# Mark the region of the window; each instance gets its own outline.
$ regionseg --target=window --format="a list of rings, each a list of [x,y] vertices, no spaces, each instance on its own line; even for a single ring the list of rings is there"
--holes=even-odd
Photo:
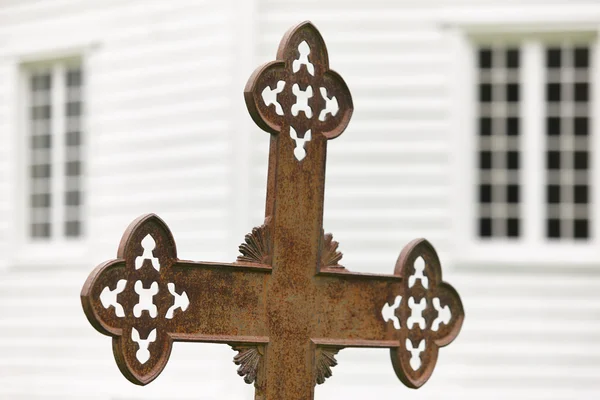
[[[27,180],[26,195],[25,230],[28,240],[34,242],[67,239],[77,239],[83,235],[83,188],[82,183],[83,163],[82,151],[83,131],[83,75],[80,62],[70,60],[24,67],[25,82],[26,156],[27,162],[25,175]]]
[[[478,116],[479,198],[479,208],[478,229],[480,238],[506,237],[511,238],[519,238],[521,221],[520,192],[520,106],[520,68],[520,51],[518,47],[480,47],[478,61]]]
[[[565,45],[561,46],[546,46],[545,51],[545,73],[546,179],[546,236],[551,239],[562,240],[570,239],[585,240],[590,237],[589,188],[591,183],[589,170],[590,158],[590,111],[590,47],[583,45]]]
[[[595,117],[599,109],[594,101],[600,91],[594,81],[597,41],[594,33],[578,32],[565,33],[503,32],[498,34],[478,32],[464,36],[458,55],[464,59],[456,62],[461,79],[456,79],[456,94],[460,97],[456,107],[459,154],[472,154],[465,160],[457,159],[459,186],[461,190],[457,220],[465,262],[500,262],[581,263],[600,262],[598,235],[598,213],[600,193],[600,168],[595,161],[599,156],[600,140],[595,138]]]

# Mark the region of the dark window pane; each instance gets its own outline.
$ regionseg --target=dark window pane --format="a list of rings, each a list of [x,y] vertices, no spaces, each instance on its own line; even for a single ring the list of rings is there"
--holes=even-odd
[[[492,100],[492,85],[490,84],[480,84],[479,87],[479,92],[480,102],[491,102]]]
[[[558,185],[548,185],[547,188],[547,203],[552,204],[556,204],[560,203],[560,186]]]
[[[589,53],[588,48],[577,48],[575,49],[574,58],[574,64],[576,68],[587,68],[589,65]]]
[[[584,151],[575,151],[573,157],[574,155],[574,168],[577,170],[584,170],[588,169],[588,152]]]
[[[489,151],[481,151],[480,154],[480,169],[491,169],[492,167],[492,153]]]
[[[589,232],[588,221],[583,219],[577,219],[575,220],[574,221],[574,237],[577,239],[584,239],[589,237]]]
[[[547,134],[551,136],[561,135],[560,134],[561,126],[561,122],[560,118],[554,117],[548,117],[547,120]]]
[[[75,237],[80,236],[81,232],[81,228],[80,223],[79,221],[69,221],[65,223],[65,233],[67,237]]]
[[[514,218],[511,218],[507,219],[507,236],[510,237],[518,237],[519,235],[519,220]]]
[[[485,184],[479,186],[479,199],[480,203],[491,203],[492,193],[492,189],[491,185]]]
[[[518,68],[519,66],[519,50],[517,49],[508,49],[506,53],[506,64],[507,68],[512,68],[510,69]]]
[[[520,186],[511,184],[507,186],[507,202],[512,204],[520,202],[519,201],[519,187]]]
[[[552,170],[559,169],[560,169],[560,152],[556,151],[548,151],[547,154],[547,168]]]
[[[516,151],[508,151],[507,154],[506,165],[508,169],[513,170],[519,169],[519,153]]]
[[[482,69],[487,69],[491,68],[492,64],[492,53],[491,49],[480,49],[479,52],[479,67]]]
[[[51,115],[51,106],[47,105],[43,105],[45,106],[37,106],[31,107],[31,119],[36,120],[46,120],[50,119]]]
[[[515,136],[519,135],[519,119],[515,117],[508,117],[506,120],[506,134],[509,136]]]
[[[71,70],[67,71],[67,86],[70,87],[76,87],[81,86],[82,82],[82,77],[81,70],[77,69],[78,70]]]
[[[589,130],[588,125],[588,118],[586,117],[576,117],[574,120],[574,131],[575,135],[582,136],[588,135]]]
[[[49,238],[51,235],[50,223],[37,223],[35,224],[31,224],[30,229],[30,233],[31,237],[36,238]]]
[[[34,149],[49,149],[51,146],[51,135],[33,135],[35,136],[31,136],[31,148]]]
[[[51,87],[51,78],[49,74],[46,74],[42,75],[33,75],[31,78],[31,89],[34,91],[46,91],[50,89]]]
[[[589,87],[587,83],[575,83],[574,94],[574,98],[576,102],[587,102],[589,99]]]
[[[561,99],[561,85],[558,83],[548,83],[546,89],[547,97],[547,101],[552,102],[559,102]]]
[[[574,188],[574,202],[577,204],[587,204],[588,202],[588,186],[586,185],[575,185]]]
[[[38,224],[31,224],[29,227],[29,228],[30,237],[37,238],[35,237],[39,237],[38,228]]]
[[[72,161],[66,163],[66,175],[69,176],[76,176],[81,174],[81,165],[79,161]]]
[[[32,194],[30,197],[31,208],[47,208],[51,206],[51,198],[50,194],[45,193],[47,194]]]
[[[51,166],[46,164],[44,165],[37,165],[31,166],[31,175],[29,175],[33,178],[49,178],[51,175]]]
[[[479,223],[479,233],[480,237],[491,237],[492,235],[492,222],[490,218],[480,218]]]
[[[560,238],[560,220],[556,219],[551,219],[547,221],[547,237],[552,238]]]
[[[79,146],[81,143],[81,134],[78,130],[74,132],[68,132],[66,135],[66,145],[69,146]]]
[[[80,192],[76,191],[69,191],[71,192],[66,192],[65,199],[65,204],[68,206],[77,206],[81,204],[81,199]]]
[[[509,102],[518,102],[519,100],[519,85],[517,84],[511,83],[506,85],[506,96],[507,96],[506,100]]]
[[[546,64],[548,68],[560,68],[561,66],[561,52],[560,48],[550,48],[547,50],[546,57]]]
[[[81,115],[81,103],[79,102],[70,102],[68,103],[67,104],[67,116],[77,116]]]
[[[481,136],[488,136],[492,134],[492,122],[491,118],[487,117],[483,117],[479,119],[480,132],[479,130]]]

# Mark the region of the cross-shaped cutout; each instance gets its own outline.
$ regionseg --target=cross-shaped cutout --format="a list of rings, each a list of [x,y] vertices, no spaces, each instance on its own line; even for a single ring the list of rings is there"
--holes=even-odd
[[[301,90],[299,84],[294,84],[292,87],[292,92],[296,98],[296,103],[291,106],[291,112],[293,116],[298,116],[300,111],[301,111],[305,114],[306,118],[312,118],[312,110],[308,104],[309,99],[313,97],[313,90],[311,86],[308,86],[305,90]]]
[[[412,329],[415,324],[421,328],[419,329],[426,329],[426,322],[422,315],[423,312],[427,306],[427,299],[423,298],[417,303],[414,298],[410,296],[408,303],[411,310],[411,316],[408,318],[407,323],[408,329]]]
[[[271,133],[265,223],[248,234],[240,248],[241,254],[233,264],[179,260],[172,232],[160,218],[151,214],[136,219],[123,234],[116,259],[101,264],[91,273],[82,290],[81,297],[86,316],[97,330],[112,337],[115,358],[123,374],[134,383],[146,384],[155,379],[166,366],[174,341],[221,343],[230,345],[239,353],[234,359],[244,380],[256,385],[256,400],[309,400],[314,398],[314,384],[326,382],[336,364],[335,355],[345,347],[389,348],[395,373],[409,387],[418,387],[425,383],[433,373],[439,348],[451,342],[459,332],[464,315],[460,298],[453,288],[442,281],[440,264],[434,248],[424,239],[415,240],[403,249],[392,275],[354,274],[339,264],[342,257],[336,241],[322,230],[327,140],[339,136],[347,126],[353,109],[351,95],[342,78],[329,68],[328,52],[319,31],[311,23],[303,23],[287,32],[280,45],[276,60],[257,69],[250,78],[245,90],[246,103],[252,117],[259,126]],[[308,87],[319,88],[321,95],[307,97],[306,104],[312,114],[308,116],[302,100],[294,117],[292,110],[295,85],[306,93]],[[418,312],[410,309],[431,302],[434,297],[451,312],[451,318],[442,317],[436,332],[428,328],[441,311],[428,306]],[[414,269],[417,257],[422,257],[428,285],[408,283],[421,275]],[[426,322],[408,322],[418,314]]]
[[[158,293],[159,289],[157,282],[152,282],[149,288],[144,288],[141,279],[135,282],[134,288],[139,297],[139,302],[133,307],[133,313],[136,318],[140,318],[143,311],[147,311],[151,318],[156,318],[158,314],[157,306],[153,302],[154,296]]]

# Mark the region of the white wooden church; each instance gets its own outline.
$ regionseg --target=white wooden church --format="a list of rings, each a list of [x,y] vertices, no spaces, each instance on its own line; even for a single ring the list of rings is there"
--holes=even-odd
[[[111,339],[94,331],[82,312],[78,294],[88,274],[98,263],[115,257],[121,234],[132,219],[146,212],[157,212],[173,229],[181,258],[233,262],[245,234],[263,221],[269,135],[256,128],[247,113],[242,94],[247,79],[257,65],[274,59],[279,40],[288,27],[309,18],[320,30],[329,47],[330,65],[344,77],[353,95],[355,112],[344,135],[329,143],[324,226],[340,243],[344,265],[353,271],[391,273],[400,249],[413,238],[428,237],[441,255],[445,277],[461,294],[467,316],[461,334],[451,346],[442,349],[432,379],[418,392],[404,387],[396,378],[386,350],[341,350],[332,378],[316,389],[316,399],[404,398],[409,399],[595,399],[600,397],[600,178],[600,124],[599,46],[600,2],[584,0],[288,0],[158,1],[90,0],[0,0],[0,399],[196,400],[253,399],[253,388],[237,376],[231,348],[221,345],[176,343],[165,373],[147,387],[132,386],[120,373],[111,352]]]

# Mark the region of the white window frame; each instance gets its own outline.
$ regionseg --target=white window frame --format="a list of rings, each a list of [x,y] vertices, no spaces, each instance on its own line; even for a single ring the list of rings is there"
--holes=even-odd
[[[81,182],[82,203],[81,207],[83,227],[82,234],[76,237],[65,236],[64,220],[66,208],[64,203],[66,115],[66,72],[69,66],[77,65],[81,68],[84,80],[82,96],[85,110],[87,100],[86,65],[84,58],[78,54],[52,58],[48,58],[44,61],[25,61],[18,64],[19,85],[18,90],[18,121],[15,142],[17,146],[16,168],[17,180],[16,211],[13,223],[16,233],[14,254],[12,263],[21,266],[50,266],[63,265],[70,266],[79,264],[88,254],[88,225],[86,176],[87,145],[87,124],[84,110],[82,126],[83,139],[81,148],[84,171]],[[51,163],[52,173],[51,188],[52,204],[51,219],[53,230],[58,228],[58,234],[54,232],[48,240],[32,238],[29,231],[30,220],[29,203],[29,164],[30,159],[29,136],[30,119],[29,110],[30,85],[29,80],[31,72],[43,68],[50,69],[52,77],[51,101],[52,107],[52,144]]]
[[[449,70],[452,89],[452,118],[454,179],[455,194],[453,223],[457,233],[454,239],[456,264],[473,265],[555,266],[600,265],[600,121],[600,83],[597,76],[600,71],[600,47],[598,37],[598,25],[576,24],[571,26],[533,23],[518,26],[491,24],[487,26],[466,24],[449,27],[448,32],[452,42],[453,67]],[[569,240],[551,240],[546,238],[545,201],[545,137],[544,121],[545,99],[545,68],[544,45],[566,36],[574,40],[588,39],[590,44],[591,89],[590,94],[590,144],[591,152],[590,181],[590,238],[584,242]],[[477,187],[478,182],[477,145],[478,135],[476,121],[477,100],[476,61],[477,44],[488,43],[492,39],[505,44],[520,44],[521,122],[520,140],[522,144],[521,161],[521,226],[519,239],[501,238],[479,238],[477,227],[478,216]]]

